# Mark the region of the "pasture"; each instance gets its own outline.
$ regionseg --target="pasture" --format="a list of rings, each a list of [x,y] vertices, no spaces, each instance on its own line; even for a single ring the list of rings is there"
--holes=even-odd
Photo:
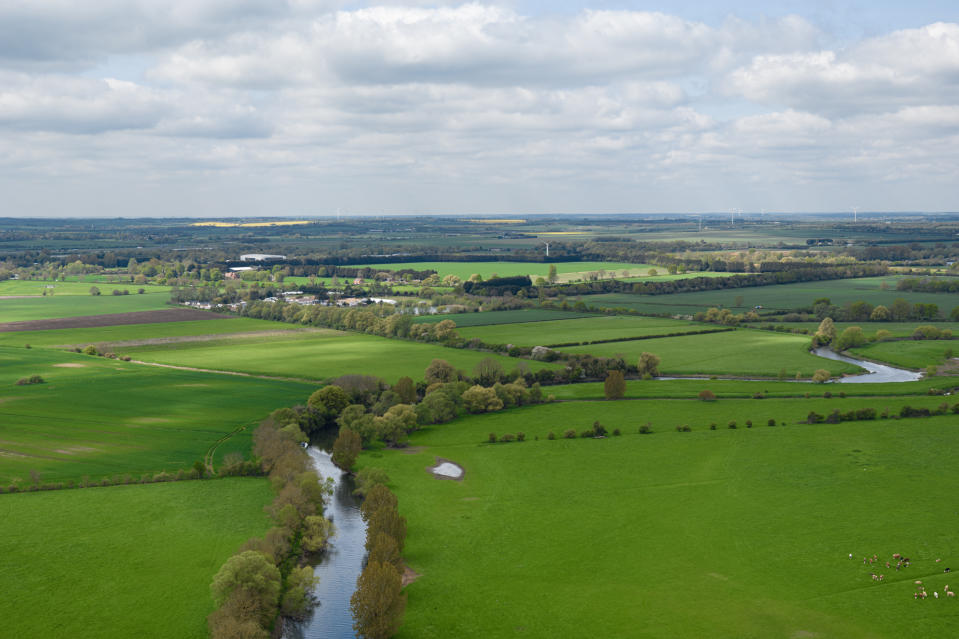
[[[481,326],[574,319],[581,318],[597,317],[596,313],[589,313],[536,308],[486,312],[443,314],[424,315],[413,318],[414,323],[435,323],[448,319],[454,321],[458,328],[464,327]]]
[[[441,279],[447,275],[454,275],[463,280],[469,279],[471,275],[478,274],[487,279],[494,277],[506,277],[528,275],[534,280],[538,277],[546,277],[551,263],[529,262],[410,262],[379,264],[366,264],[348,265],[352,267],[367,267],[384,271],[410,269],[418,271],[435,270]],[[629,277],[647,275],[650,268],[658,268],[647,264],[635,264],[619,262],[555,262],[560,282],[585,278],[589,273],[604,270],[610,273],[614,271],[617,277],[623,276],[623,271],[629,271]],[[658,270],[665,272],[660,266]]]
[[[721,330],[722,327],[679,320],[624,316],[599,316],[565,320],[469,327],[458,330],[460,336],[466,339],[477,338],[488,344],[504,344],[509,343],[524,346],[548,345],[599,340],[624,339],[708,330]]]
[[[98,296],[70,295],[5,299],[0,300],[0,323],[83,316],[155,310],[169,308],[170,294],[165,292],[148,293],[140,295],[133,292],[129,295],[113,296],[108,293]]]
[[[150,324],[144,324],[12,332],[0,332],[0,345],[22,346],[27,343],[33,346],[59,346],[97,344],[192,337],[218,336],[239,333],[260,333],[266,331],[293,331],[305,330],[292,324],[247,318],[230,318],[193,321],[169,322]]]
[[[496,358],[506,370],[513,370],[518,360],[486,353],[368,335],[327,330],[322,332],[299,333],[251,339],[224,339],[211,342],[185,342],[173,344],[126,348],[118,347],[116,351],[136,359],[174,365],[265,375],[321,380],[348,374],[375,375],[393,384],[401,376],[409,376],[416,380],[422,379],[424,371],[433,359],[444,359],[457,368],[470,373],[478,362],[488,357]],[[531,369],[558,368],[555,364],[527,361]]]
[[[0,556],[0,610],[3,637],[139,638],[207,638],[205,617],[214,609],[208,586],[220,565],[250,537],[263,535],[270,525],[262,509],[273,497],[268,481],[259,478],[208,480],[0,495],[0,536],[5,541]]]
[[[931,365],[939,366],[949,359],[956,357],[959,352],[959,341],[953,340],[898,340],[900,341],[879,342],[852,349],[851,352],[864,358],[886,362],[897,366],[914,369],[923,369]]]
[[[721,400],[713,404],[691,401],[568,402],[465,418],[413,434],[409,451],[382,450],[363,453],[360,464],[386,470],[409,528],[404,558],[421,577],[406,588],[410,600],[398,638],[568,636],[576,628],[593,637],[953,637],[956,600],[914,601],[914,580],[921,579],[930,592],[955,583],[942,569],[959,563],[959,542],[952,532],[959,479],[951,471],[959,443],[954,417],[809,425],[795,424],[808,411],[876,405],[871,399],[821,400]],[[546,432],[588,428],[597,417],[609,428],[624,427],[622,437],[545,440]],[[424,470],[438,458],[450,459],[465,468],[464,481],[438,481]],[[903,571],[862,563],[865,556],[890,560],[894,552],[913,559]],[[488,433],[526,432],[526,442],[484,445]],[[653,435],[636,435],[636,425],[652,420]],[[785,420],[789,426],[765,427],[767,416]],[[674,432],[676,423],[692,423],[693,433]],[[721,422],[717,432],[705,428],[706,420]],[[929,405],[942,398],[921,398],[911,403]],[[736,431],[725,428],[727,418],[740,422]],[[750,430],[742,426],[749,416],[758,424]],[[873,572],[885,574],[881,584],[870,577]]]
[[[959,337],[959,322],[932,322],[915,320],[906,322],[835,322],[836,329],[839,334],[846,328],[853,326],[860,327],[867,338],[871,338],[880,330],[889,331],[895,337],[910,337],[919,325],[932,325],[941,330],[950,330]],[[806,330],[812,336],[818,329],[820,322],[813,322],[781,322],[771,325],[786,327],[790,329],[799,329]]]
[[[139,289],[144,289],[146,293],[169,293],[171,287],[146,284],[135,284],[129,281],[121,282],[112,282],[103,280],[90,282],[72,281],[30,280],[6,280],[0,282],[0,296],[18,296],[22,295],[33,296],[91,296],[90,291],[91,287],[97,287],[101,292],[101,296],[112,296],[112,290],[128,290],[130,295],[137,294]]]
[[[138,478],[140,474],[189,468],[196,460],[202,460],[218,440],[243,427],[215,451],[216,462],[233,449],[249,454],[252,428],[277,407],[303,403],[316,386],[309,384],[175,370],[52,350],[0,347],[0,471],[0,487],[14,482],[31,483],[34,472],[40,482],[77,481],[86,476],[94,480],[128,474]],[[37,374],[47,383],[18,386],[16,380]]]
[[[582,296],[581,300],[589,306],[632,309],[647,314],[676,314],[691,315],[712,307],[727,308],[736,313],[746,312],[762,305],[761,313],[808,308],[819,298],[829,298],[832,303],[840,306],[860,300],[873,304],[890,306],[895,299],[901,298],[910,303],[936,303],[946,315],[957,303],[955,297],[947,294],[904,292],[894,290],[900,276],[877,277],[739,288],[658,295],[636,295],[619,293]],[[736,305],[738,297],[742,297],[742,304]]]
[[[834,375],[861,372],[856,366],[815,356],[808,352],[810,341],[808,337],[783,333],[739,329],[730,332],[658,338],[646,340],[564,347],[559,350],[569,353],[587,353],[597,356],[611,357],[621,355],[630,363],[635,363],[642,352],[653,353],[661,358],[660,372],[664,375],[720,375],[754,377],[777,377],[782,370],[786,378],[794,378],[798,372],[801,377],[809,378],[818,369],[828,370]]]

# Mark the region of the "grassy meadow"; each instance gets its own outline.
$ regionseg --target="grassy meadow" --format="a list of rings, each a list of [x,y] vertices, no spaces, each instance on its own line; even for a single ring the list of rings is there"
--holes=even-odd
[[[241,427],[245,427],[216,449],[216,461],[234,449],[249,454],[251,429],[275,408],[302,403],[316,387],[312,384],[190,372],[136,364],[60,351],[0,347],[0,463],[0,486],[16,481],[31,483],[31,471],[37,474],[41,482],[79,480],[86,476],[96,481],[106,476],[174,471],[199,461],[218,440]],[[15,385],[17,379],[40,374],[47,383],[22,386]]]
[[[486,326],[500,324],[508,324],[597,317],[596,313],[591,313],[535,308],[488,312],[423,315],[414,318],[414,323],[435,323],[448,319],[454,321],[458,327]]]
[[[214,609],[208,586],[220,565],[250,537],[263,535],[270,525],[262,508],[274,497],[268,481],[256,477],[0,495],[0,538],[4,539],[0,562],[0,617],[3,621],[0,637],[62,637],[99,639],[156,638],[201,639],[208,636],[205,618]]]
[[[634,364],[642,352],[649,352],[661,357],[660,373],[664,375],[715,375],[777,377],[784,368],[786,377],[794,378],[797,372],[808,379],[818,369],[828,370],[834,375],[861,372],[856,366],[815,356],[808,352],[809,337],[783,333],[740,329],[730,332],[672,337],[561,348],[564,353],[584,353],[608,357],[621,355]]]
[[[414,434],[410,450],[364,452],[360,464],[386,469],[409,528],[404,558],[421,577],[405,589],[410,600],[399,638],[567,636],[576,628],[593,637],[954,637],[955,601],[944,599],[915,602],[913,580],[922,579],[931,592],[953,582],[941,569],[959,562],[959,541],[951,531],[959,479],[951,471],[959,440],[954,417],[809,425],[794,423],[806,411],[874,405],[874,399],[693,402],[689,401],[570,402],[466,418]],[[608,428],[625,427],[623,437],[547,441],[548,430],[588,427],[598,416]],[[465,468],[464,481],[438,481],[424,470],[438,458],[450,459]],[[912,558],[912,566],[902,571],[863,564],[863,556],[887,558],[898,552]],[[484,445],[487,434],[523,431],[529,439],[521,443]],[[742,428],[744,418],[782,417],[789,426]],[[705,430],[704,421],[740,420],[739,429]],[[651,417],[654,434],[636,435],[635,425]],[[692,433],[675,433],[673,423],[694,423]],[[871,580],[873,571],[886,575],[882,584]]]
[[[583,296],[582,301],[591,306],[631,309],[650,314],[694,314],[712,307],[728,308],[735,312],[744,312],[762,305],[762,312],[810,307],[817,298],[830,298],[833,304],[840,305],[861,300],[876,305],[882,304],[888,306],[897,298],[902,298],[911,303],[935,303],[947,314],[957,303],[955,296],[945,294],[906,292],[894,290],[900,276],[879,277],[836,280],[694,292],[650,296],[618,293]],[[741,305],[735,304],[738,297],[744,298]]]
[[[447,275],[455,275],[464,281],[474,274],[480,274],[485,280],[495,276],[502,277],[528,275],[534,280],[538,277],[547,277],[550,263],[530,262],[484,262],[409,262],[381,264],[358,264],[349,266],[374,268],[381,270],[397,270],[410,269],[420,271],[434,269],[441,278]],[[657,268],[651,265],[616,262],[555,262],[560,281],[585,278],[588,273],[601,271],[614,272],[621,277],[624,270],[630,271],[630,276],[647,275],[650,268]],[[658,270],[665,271],[661,266]]]
[[[546,345],[609,339],[625,339],[706,330],[715,330],[722,327],[679,320],[624,316],[594,316],[589,318],[469,327],[457,330],[461,337],[468,339],[477,338],[488,344],[502,344],[509,343],[525,346]]]
[[[852,353],[869,359],[887,362],[896,366],[914,369],[922,369],[932,365],[938,366],[944,363],[948,359],[956,357],[959,352],[959,341],[953,340],[901,340],[895,341],[871,343],[859,348],[851,349]]]
[[[175,340],[179,338],[227,335],[237,333],[254,333],[280,331],[303,331],[302,327],[286,323],[248,318],[225,318],[219,319],[98,327],[9,332],[0,332],[0,345],[21,346],[27,344],[46,347],[76,345],[101,344],[161,339]]]
[[[116,349],[121,353],[140,360],[183,366],[320,380],[347,374],[361,374],[374,375],[393,383],[401,376],[410,376],[415,380],[422,379],[425,369],[433,359],[444,359],[454,366],[468,373],[484,358],[493,357],[501,362],[506,371],[514,368],[518,360],[469,350],[447,348],[437,345],[390,339],[370,335],[327,330],[321,332],[299,333],[291,335],[249,339],[225,339],[212,342],[198,342]],[[528,361],[530,369],[537,370],[558,365]]]
[[[108,292],[99,296],[70,295],[8,299],[0,300],[0,323],[46,319],[73,317],[155,310],[169,308],[170,294],[166,292],[136,294],[134,289],[130,295],[113,296]]]
[[[94,286],[101,290],[101,296],[112,295],[113,290],[127,290],[133,296],[141,287],[148,293],[169,293],[171,287],[146,284],[135,284],[131,282],[117,282],[101,281],[91,282],[69,281],[35,280],[6,280],[0,282],[0,296],[26,295],[31,296],[58,296],[62,295],[75,296],[90,296],[90,289]]]
[[[959,337],[959,322],[935,322],[909,321],[907,322],[835,322],[836,329],[839,334],[846,328],[854,326],[860,327],[867,338],[872,337],[880,330],[889,331],[895,337],[910,337],[917,327],[923,325],[932,325],[941,330],[950,330]],[[810,335],[815,333],[818,329],[820,322],[777,322],[772,326],[781,326],[791,329],[800,329],[807,330]]]

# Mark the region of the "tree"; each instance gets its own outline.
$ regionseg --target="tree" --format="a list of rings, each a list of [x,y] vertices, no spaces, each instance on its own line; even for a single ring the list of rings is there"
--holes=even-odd
[[[887,306],[879,305],[875,307],[870,315],[870,321],[888,321],[890,317],[890,312]]]
[[[831,344],[835,341],[837,332],[833,321],[830,317],[826,317],[821,322],[815,335],[816,341],[820,344],[826,345]]]
[[[405,517],[401,516],[395,508],[381,507],[371,513],[368,519],[368,529],[366,545],[368,551],[372,544],[371,540],[375,539],[377,533],[385,533],[391,537],[396,541],[398,548],[402,551],[404,544],[407,530],[407,526]]]
[[[485,388],[479,385],[475,385],[463,392],[462,397],[464,407],[471,413],[479,413],[496,411],[503,408],[503,402],[497,395],[493,388]]]
[[[361,517],[368,522],[375,512],[383,508],[396,510],[398,506],[398,501],[395,495],[383,483],[378,483],[368,490],[365,498],[360,507]]]
[[[380,423],[380,429],[381,437],[391,445],[396,446],[405,441],[407,435],[415,429],[417,421],[417,416],[413,407],[406,404],[400,404],[390,408],[383,416]]]
[[[639,375],[643,377],[649,376],[654,377],[659,375],[658,367],[661,362],[660,358],[652,353],[642,352],[639,358],[637,367]]]
[[[400,572],[392,564],[375,561],[370,561],[357,580],[357,587],[349,602],[354,621],[353,627],[357,634],[366,639],[387,639],[395,634],[401,624],[406,604],[406,597],[402,593],[402,578]]]
[[[286,580],[286,590],[283,595],[280,607],[280,612],[284,617],[303,618],[308,613],[313,602],[312,591],[318,580],[314,575],[312,566],[293,567]]]
[[[331,530],[331,522],[321,515],[311,515],[304,518],[301,542],[303,548],[308,552],[317,552],[325,547]]]
[[[909,319],[912,311],[912,308],[907,301],[901,298],[895,299],[890,307],[890,314],[893,321],[903,321]]]
[[[221,606],[229,599],[243,600],[244,620],[254,620],[265,626],[272,620],[276,613],[281,581],[280,571],[263,553],[252,551],[245,551],[228,559],[216,574],[211,585],[211,591],[216,605]]]
[[[411,404],[415,403],[417,396],[415,386],[413,381],[410,377],[404,376],[399,379],[392,389],[398,396],[401,403],[407,404]]]
[[[813,373],[812,381],[816,383],[824,383],[829,380],[831,376],[830,372],[824,369],[818,369]]]
[[[475,366],[473,372],[480,384],[484,386],[491,386],[503,377],[503,369],[499,361],[491,357],[486,357],[478,362]]]
[[[623,398],[626,389],[626,385],[622,371],[616,370],[609,370],[604,385],[604,392],[606,399],[614,400]]]
[[[558,276],[557,269],[555,264],[550,264],[548,271],[547,279],[550,284],[554,284],[558,281]]]
[[[90,295],[94,296],[98,296],[102,294],[99,288],[95,286],[91,286],[89,290]]]
[[[429,365],[425,370],[424,377],[427,384],[440,383],[448,383],[458,380],[458,375],[456,369],[446,361],[441,359],[433,359]]]
[[[699,400],[704,401],[715,401],[716,397],[714,393],[707,389],[703,389],[705,390],[700,391],[698,395]]]
[[[342,411],[351,403],[349,395],[341,388],[335,385],[329,385],[314,392],[309,398],[307,402],[308,407],[314,411],[330,424],[335,421]]]
[[[845,329],[836,341],[835,347],[837,351],[841,351],[864,345],[867,340],[860,326],[853,326]]]
[[[954,307],[950,313],[950,319],[953,321],[959,321],[959,306],[955,307],[955,309]]]
[[[403,561],[398,547],[395,540],[385,533],[377,533],[371,544],[368,560],[370,562],[374,561],[391,564],[400,571],[403,567]]]
[[[333,445],[331,459],[335,465],[345,471],[350,471],[362,449],[362,439],[360,435],[352,430],[348,427],[341,427],[338,436]]]
[[[433,331],[433,335],[437,342],[445,342],[457,336],[455,329],[456,329],[456,323],[452,320],[446,319],[435,324]]]

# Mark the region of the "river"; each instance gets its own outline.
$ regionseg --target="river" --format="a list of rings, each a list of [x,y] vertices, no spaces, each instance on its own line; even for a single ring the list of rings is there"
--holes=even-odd
[[[323,478],[331,477],[334,481],[334,493],[327,501],[325,515],[334,522],[335,533],[330,542],[330,547],[322,553],[319,563],[314,566],[314,575],[320,579],[314,590],[314,597],[319,602],[308,619],[299,622],[285,621],[283,635],[284,639],[354,639],[353,622],[349,605],[351,596],[355,589],[356,581],[362,570],[365,553],[366,525],[360,514],[359,505],[360,501],[352,495],[354,485],[352,477],[338,469],[330,460],[330,454],[318,445],[310,445],[308,452],[317,470]]]
[[[869,373],[836,379],[836,383],[875,383],[898,382],[907,382],[919,380],[923,375],[920,373],[854,358],[838,354],[828,348],[820,347],[812,351],[815,355],[829,359],[853,364],[865,369]]]

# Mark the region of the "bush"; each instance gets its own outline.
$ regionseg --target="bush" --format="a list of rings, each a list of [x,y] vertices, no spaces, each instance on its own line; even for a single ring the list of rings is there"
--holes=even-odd
[[[772,418],[771,418],[767,421],[767,425],[771,427],[775,427],[776,425],[776,420]]]
[[[753,399],[764,399],[765,395],[761,392],[757,392],[753,394]]]
[[[605,426],[603,426],[598,420],[594,422],[593,427],[593,431],[595,436],[600,437],[605,436],[608,432]]]
[[[40,375],[33,375],[28,378],[20,378],[14,383],[21,386],[26,385],[41,384],[46,382]]]
[[[639,427],[639,434],[652,434],[653,432],[650,424],[648,423]]]
[[[92,355],[94,356],[98,354],[97,348],[93,345],[89,345],[82,349],[82,353],[88,355]]]
[[[491,443],[496,443],[497,441],[497,437],[495,433],[489,433],[488,438],[488,442]]]
[[[745,424],[747,428],[752,428],[752,427],[753,424],[751,420],[746,420]]]
[[[830,372],[824,369],[819,369],[814,372],[812,379],[813,383],[824,383],[828,381],[831,377]]]
[[[717,430],[717,425],[715,422],[711,422],[709,427],[711,431],[712,430]]]
[[[509,442],[513,442],[516,438],[513,434],[509,433],[504,433],[501,437],[500,435],[499,441],[502,442],[508,443]]]
[[[525,433],[519,431],[516,435],[516,441],[521,442],[525,441],[526,435],[525,437]]]
[[[549,431],[547,438],[549,440],[555,440],[556,438],[555,434],[553,431]]]
[[[684,424],[682,425],[677,425],[676,428],[677,432],[691,432],[691,427],[688,425]]]
[[[827,391],[823,393],[823,398],[828,399],[832,398],[832,393],[828,391]]]
[[[581,439],[582,438],[591,438],[595,436],[595,432],[591,429],[586,429],[588,430],[583,430],[580,434]]]
[[[737,428],[737,424],[736,421],[732,420],[730,421],[729,421],[727,426],[728,426],[729,429],[735,429]]]
[[[572,439],[576,437],[577,435],[576,431],[573,429],[568,429],[564,431],[564,437],[568,439]]]
[[[714,393],[707,389],[703,389],[705,390],[700,391],[698,395],[698,399],[702,401],[715,401],[716,397]]]
[[[615,436],[621,436],[621,430],[618,428],[614,428],[613,432],[612,430],[612,435]],[[959,409],[959,404],[957,404],[955,409]],[[959,413],[959,410],[955,411]]]

